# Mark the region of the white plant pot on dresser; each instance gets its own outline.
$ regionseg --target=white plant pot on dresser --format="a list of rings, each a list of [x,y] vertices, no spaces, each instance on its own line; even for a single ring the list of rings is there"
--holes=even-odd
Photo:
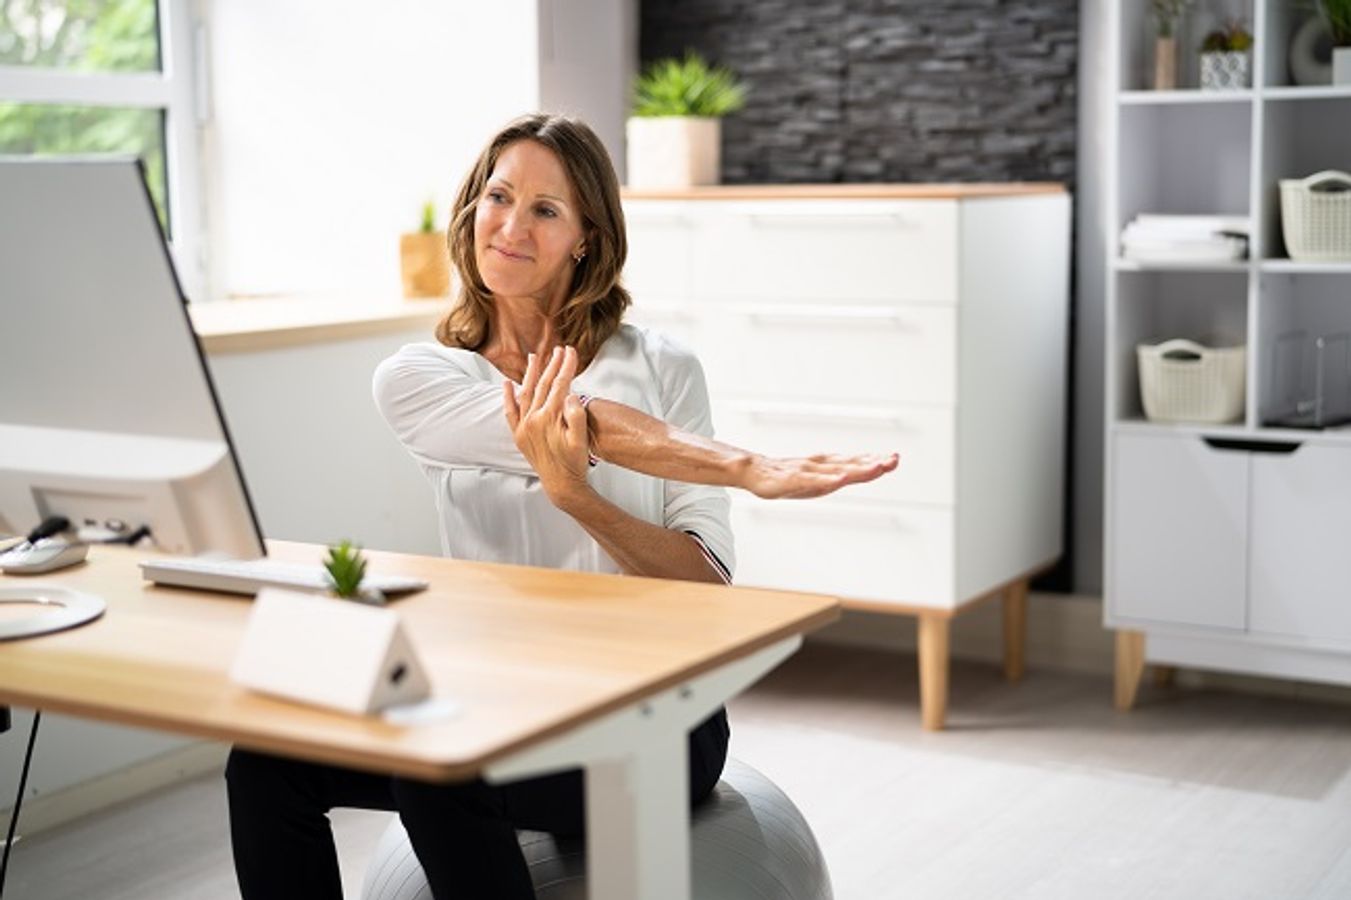
[[[1332,54],[1332,84],[1340,86],[1351,86],[1351,46],[1334,47]]]
[[[1107,155],[1104,161],[1106,259],[1104,624],[1117,632],[1116,705],[1134,706],[1146,666],[1157,666],[1165,678],[1175,666],[1351,685],[1351,615],[1344,564],[1347,524],[1351,519],[1351,431],[1331,407],[1351,395],[1346,334],[1351,331],[1351,262],[1293,257],[1284,237],[1279,185],[1326,168],[1325,160],[1344,158],[1351,141],[1351,96],[1343,86],[1311,83],[1304,37],[1317,29],[1301,22],[1312,13],[1284,0],[1253,0],[1253,88],[1248,91],[1168,95],[1148,90],[1135,65],[1149,4],[1114,2],[1111,9]],[[1151,421],[1141,397],[1136,347],[1172,339],[1206,340],[1217,336],[1244,348],[1244,402],[1237,422],[1222,424]],[[1122,257],[1119,234],[1129,221],[1143,213],[1218,215],[1248,220],[1249,258],[1236,261],[1150,264]],[[1212,8],[1196,26],[1200,31],[1223,25]]]
[[[626,127],[626,168],[628,185],[635,188],[677,188],[717,184],[720,179],[720,161],[721,121],[716,118],[680,116],[663,117],[635,117],[628,119]]]
[[[630,254],[624,279],[635,297],[630,319],[680,338],[698,353],[707,374],[718,438],[759,451],[790,456],[818,452],[900,452],[900,469],[878,481],[810,502],[763,502],[742,493],[733,496],[739,584],[833,593],[855,608],[919,616],[923,722],[936,729],[945,721],[948,625],[952,615],[983,598],[1005,593],[1009,647],[1005,665],[1012,678],[1022,673],[1021,638],[1027,580],[1061,556],[1068,304],[1069,197],[1059,185],[821,185],[705,188],[679,192],[626,191]]]

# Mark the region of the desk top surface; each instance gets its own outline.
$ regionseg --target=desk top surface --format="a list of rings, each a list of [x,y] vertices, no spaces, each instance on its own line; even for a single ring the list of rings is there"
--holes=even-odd
[[[236,685],[227,677],[251,606],[247,597],[153,586],[143,581],[136,563],[149,554],[128,548],[96,547],[79,568],[39,577],[0,576],[3,587],[50,582],[104,597],[108,609],[100,620],[69,631],[0,644],[0,702],[216,739],[309,759],[430,779],[468,778],[504,756],[798,633],[822,626],[838,616],[838,601],[825,596],[456,561],[369,551],[371,571],[423,576],[431,589],[393,602],[428,672],[435,696],[455,701],[462,710],[443,722],[406,727],[269,698]],[[269,541],[274,558],[318,562],[323,548]],[[297,648],[297,652],[324,652],[316,646]]]

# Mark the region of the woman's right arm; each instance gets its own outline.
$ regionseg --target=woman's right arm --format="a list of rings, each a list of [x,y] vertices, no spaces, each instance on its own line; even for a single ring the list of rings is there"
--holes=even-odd
[[[895,453],[852,456],[825,454],[792,458],[768,457],[677,428],[624,405],[595,398],[587,406],[591,450],[595,456],[613,464],[669,480],[738,488],[767,499],[802,499],[823,496],[850,484],[871,481],[896,468],[899,459]]]
[[[896,467],[896,456],[774,458],[756,454],[677,428],[623,404],[594,398],[587,406],[588,429],[592,452],[606,462],[667,480],[741,488],[766,498],[798,498],[820,496],[852,483],[871,480]],[[505,418],[502,391],[429,345],[409,345],[379,365],[372,380],[376,405],[405,448],[421,463],[441,466],[484,468],[530,476],[537,474],[518,449]],[[575,353],[560,369],[559,376],[570,382],[576,367]]]

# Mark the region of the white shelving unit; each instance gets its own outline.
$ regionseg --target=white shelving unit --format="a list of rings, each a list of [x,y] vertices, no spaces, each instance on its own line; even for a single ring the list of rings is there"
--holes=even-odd
[[[1179,38],[1179,90],[1148,91],[1153,33],[1147,0],[1116,0],[1113,11],[1116,60],[1107,179],[1106,442],[1105,625],[1117,630],[1117,703],[1130,707],[1146,662],[1351,684],[1351,580],[1341,562],[1351,513],[1351,426],[1318,430],[1275,427],[1288,399],[1284,335],[1351,333],[1351,263],[1306,263],[1290,260],[1281,235],[1278,181],[1328,169],[1351,170],[1351,87],[1293,85],[1287,57],[1291,36],[1313,10],[1292,0],[1197,0]],[[1168,425],[1144,419],[1134,350],[1139,342],[1174,337],[1247,345],[1245,412],[1240,421],[1221,425]],[[1120,231],[1138,213],[1206,214],[1248,217],[1251,227],[1249,260],[1230,263],[1150,265],[1120,258]],[[1233,19],[1247,23],[1255,37],[1253,88],[1224,92],[1196,89],[1197,48],[1204,33]]]

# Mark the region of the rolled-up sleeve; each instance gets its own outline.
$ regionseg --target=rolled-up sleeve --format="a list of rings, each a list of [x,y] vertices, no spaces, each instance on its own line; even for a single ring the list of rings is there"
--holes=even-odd
[[[666,480],[664,486],[664,524],[668,528],[692,534],[725,580],[730,581],[735,568],[734,540],[730,524],[730,498],[725,488]],[[655,368],[659,374],[665,420],[678,428],[710,438],[715,435],[706,381],[701,364],[693,353],[665,339]]]
[[[408,344],[381,363],[373,375],[373,396],[378,409],[402,445],[422,464],[450,468],[479,468],[532,476],[534,470],[516,447],[503,410],[501,385],[484,379],[469,361],[460,357],[468,351],[453,350],[430,344]]]

